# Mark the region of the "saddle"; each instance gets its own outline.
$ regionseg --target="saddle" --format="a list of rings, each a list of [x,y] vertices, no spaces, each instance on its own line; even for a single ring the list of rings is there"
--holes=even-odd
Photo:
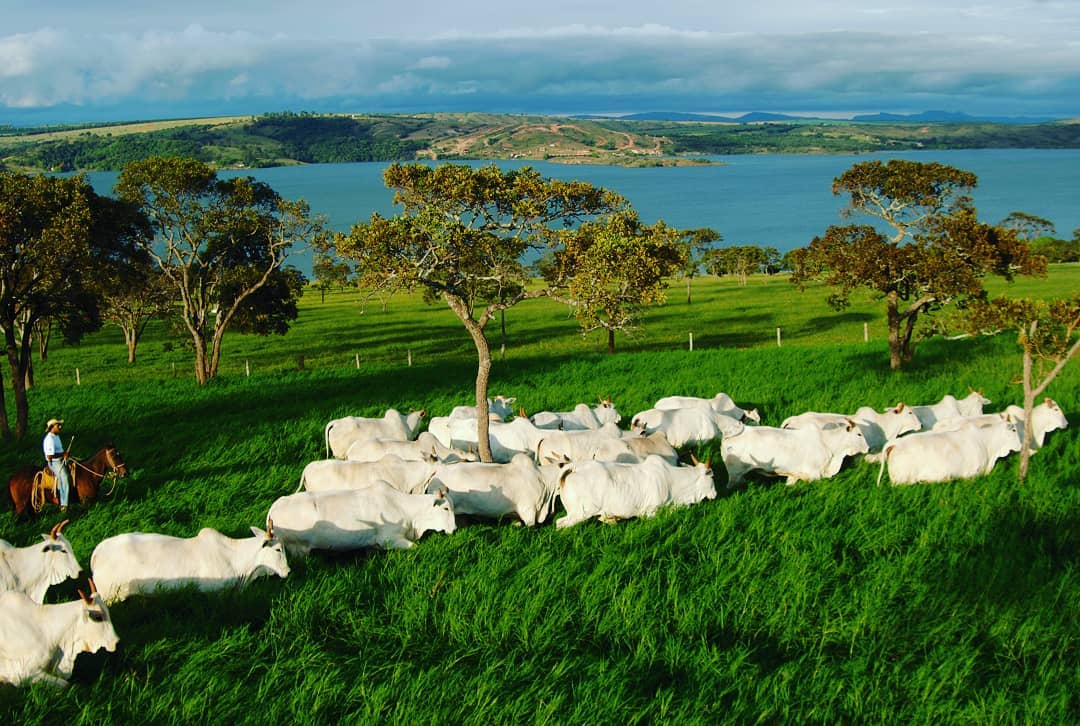
[[[39,512],[46,502],[59,502],[56,477],[50,467],[46,465],[35,474],[31,491],[31,505],[35,512]],[[68,464],[69,472],[69,482],[75,482],[75,464],[73,460]]]

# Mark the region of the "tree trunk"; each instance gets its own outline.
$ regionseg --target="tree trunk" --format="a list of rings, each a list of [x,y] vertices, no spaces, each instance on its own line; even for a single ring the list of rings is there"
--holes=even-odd
[[[686,280],[686,301],[687,305],[691,305],[691,283],[692,277],[687,275]]]
[[[207,353],[205,343],[199,336],[193,335],[195,362],[195,373],[197,381],[199,385],[204,385],[208,382],[209,378],[207,374],[208,370],[208,366]]]
[[[11,436],[11,432],[6,407],[6,396],[4,386],[4,381],[1,369],[0,371],[0,439],[9,440]]]
[[[1018,478],[1021,484],[1025,481],[1029,467],[1030,455],[1030,446],[1033,440],[1033,435],[1031,423],[1034,404],[1034,392],[1031,379],[1033,366],[1032,354],[1029,348],[1025,343],[1023,354],[1023,373],[1022,377],[1024,418],[1024,432],[1021,443],[1020,459],[1018,473]]]
[[[901,319],[898,310],[898,296],[896,292],[889,292],[887,296],[887,312],[888,334],[890,353],[890,366],[892,370],[899,370],[902,366],[902,346],[900,336],[900,329]]]
[[[48,323],[37,325],[37,335],[39,358],[43,363],[47,360],[48,349],[51,335],[52,324],[49,320]]]
[[[610,328],[607,330],[608,338],[608,354],[615,354],[615,330]]]
[[[138,341],[137,331],[132,327],[124,325],[122,328],[128,352],[128,360],[129,364],[134,364],[136,360],[136,349]]]
[[[10,330],[6,331],[5,338],[6,350],[12,377],[12,389],[14,400],[16,416],[14,435],[16,439],[20,440],[24,438],[28,427],[28,416],[29,410],[25,384],[26,376],[26,369],[29,358],[29,347],[31,343],[31,331],[27,328],[23,333],[23,343],[21,347],[15,337],[14,331]]]
[[[478,366],[475,386],[476,404],[478,417],[477,424],[478,454],[481,462],[490,463],[494,461],[491,452],[489,433],[489,416],[487,400],[488,387],[492,365],[489,345],[483,329],[472,316],[468,304],[459,297],[446,293],[445,297],[450,307],[459,318],[472,338],[478,354]]]

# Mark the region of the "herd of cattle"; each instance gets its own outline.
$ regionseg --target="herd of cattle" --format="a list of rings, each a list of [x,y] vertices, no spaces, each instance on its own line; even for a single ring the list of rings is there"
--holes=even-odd
[[[477,410],[460,405],[449,416],[432,418],[422,433],[423,411],[402,414],[391,408],[380,418],[349,417],[330,421],[324,429],[327,458],[306,465],[297,492],[275,500],[268,512],[266,530],[252,527],[252,537],[233,539],[207,527],[190,539],[150,533],[125,533],[100,541],[90,557],[90,592],[69,603],[43,604],[48,587],[79,576],[81,568],[59,524],[42,537],[45,543],[19,548],[0,540],[0,682],[16,684],[37,680],[65,686],[79,652],[114,651],[118,641],[107,606],[133,595],[193,585],[202,590],[219,589],[265,575],[288,576],[288,559],[317,550],[411,547],[427,531],[453,533],[459,514],[493,518],[514,517],[527,526],[542,524],[555,514],[557,499],[567,513],[554,524],[561,529],[595,517],[606,522],[654,515],[660,507],[688,505],[716,497],[713,473],[706,462],[681,463],[679,450],[718,440],[730,487],[739,484],[751,471],[785,478],[788,484],[834,476],[847,458],[858,456],[880,463],[878,484],[886,470],[892,483],[935,482],[987,474],[999,459],[1022,448],[1023,410],[1013,405],[1000,413],[982,414],[987,400],[975,391],[961,400],[949,395],[931,406],[896,406],[881,412],[864,406],[853,414],[806,413],[786,419],[779,427],[763,426],[758,411],[742,409],[723,392],[710,399],[678,396],[665,398],[633,417],[628,432],[618,427],[621,417],[609,399],[563,412],[513,415],[514,398],[489,399],[491,464],[477,461]],[[1041,447],[1048,432],[1068,426],[1057,403],[1048,399],[1035,407],[1031,418],[1033,449]]]

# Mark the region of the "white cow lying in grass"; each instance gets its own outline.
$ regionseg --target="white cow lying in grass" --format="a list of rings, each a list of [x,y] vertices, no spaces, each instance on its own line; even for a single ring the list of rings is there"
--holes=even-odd
[[[1001,421],[996,424],[982,427],[970,422],[948,431],[931,431],[912,434],[888,443],[885,447],[877,481],[879,485],[887,465],[891,484],[907,484],[919,482],[938,482],[976,477],[990,473],[998,459],[1020,450],[1021,443],[1016,427],[1012,422]]]
[[[596,430],[607,424],[618,424],[622,417],[609,398],[601,400],[596,406],[592,407],[584,403],[579,403],[571,412],[539,412],[529,417],[538,428],[569,430]]]
[[[922,425],[912,408],[901,403],[880,413],[868,406],[861,407],[852,415],[810,412],[790,417],[780,425],[785,429],[821,428],[840,426],[846,426],[853,420],[859,427],[867,443],[868,452],[865,458],[869,461],[876,461],[886,442],[907,433],[919,431]]]
[[[671,465],[658,456],[650,456],[645,461],[633,464],[592,461],[575,464],[566,476],[560,489],[560,496],[567,515],[556,521],[557,528],[563,529],[594,517],[606,522],[629,518],[653,516],[661,507],[688,505],[716,497],[716,492],[711,471],[706,464],[696,463],[689,467],[677,467]]]
[[[645,434],[638,431],[626,431],[621,433],[622,438],[636,457],[642,461],[650,455],[658,455],[674,466],[679,464],[678,451],[671,445],[662,431],[656,431],[650,434]]]
[[[452,503],[455,514],[468,514],[497,518],[515,514],[527,527],[545,522],[553,510],[561,473],[569,469],[569,462],[537,466],[528,454],[518,454],[508,463],[472,463],[442,464],[436,466],[436,473],[428,487],[428,492],[446,491]]]
[[[867,442],[855,421],[849,421],[847,425],[827,428],[787,429],[762,426],[746,426],[738,433],[724,437],[721,443],[721,452],[729,477],[728,487],[738,485],[749,472],[756,471],[772,476],[784,476],[788,485],[801,481],[810,481],[833,476],[839,472],[845,457],[868,452]]]
[[[639,457],[635,454],[629,441],[623,438],[621,430],[612,422],[596,430],[547,431],[543,439],[539,441],[536,451],[537,462],[564,456],[574,462],[594,460],[601,461],[619,461],[625,463],[632,463],[640,461]]]
[[[97,545],[91,557],[91,569],[105,601],[111,604],[137,594],[153,594],[159,590],[173,590],[193,585],[202,591],[214,591],[237,585],[242,586],[254,578],[271,575],[286,577],[290,572],[281,540],[276,537],[271,524],[266,531],[251,526],[252,537],[233,539],[211,528],[203,528],[195,537],[183,538],[154,533],[126,533],[107,538]]]
[[[672,396],[661,398],[654,405],[655,409],[666,410],[690,408],[704,408],[714,412],[745,423],[751,421],[760,425],[761,418],[757,409],[744,409],[737,405],[729,395],[719,391],[714,397],[709,399],[697,397],[683,396]]]
[[[671,446],[678,448],[700,445],[737,432],[745,426],[739,421],[705,407],[692,407],[694,408],[648,409],[634,415],[630,430],[647,435],[658,431],[663,432]]]
[[[60,532],[69,520],[64,520],[52,528],[49,534],[42,534],[43,543],[17,548],[0,539],[0,591],[14,591],[24,593],[36,603],[43,603],[47,591],[50,586],[78,577],[81,568],[73,553],[71,544]]]
[[[962,399],[958,399],[947,393],[939,402],[929,405],[917,405],[912,407],[921,424],[921,431],[929,431],[944,425],[953,419],[977,416],[983,414],[983,407],[991,402],[982,395],[981,391],[970,390],[970,394]]]
[[[91,582],[89,597],[80,590],[80,600],[58,604],[38,604],[21,592],[0,592],[0,682],[16,685],[37,681],[64,687],[72,674],[76,657],[80,652],[93,653],[102,648],[113,653],[118,643],[118,637],[113,627],[109,610]]]
[[[302,473],[297,491],[328,491],[366,488],[379,481],[384,481],[403,493],[422,493],[436,471],[433,462],[405,460],[394,454],[388,454],[374,462],[358,462],[333,459],[313,461],[306,465]]]
[[[386,482],[376,482],[364,489],[298,493],[278,498],[271,506],[268,517],[290,553],[305,555],[312,550],[352,550],[370,547],[389,549],[409,548],[428,531],[452,533],[456,528],[452,504],[445,494],[407,494],[399,491]]]
[[[403,414],[391,408],[380,418],[358,417],[348,417],[332,420],[326,424],[324,431],[327,455],[339,458],[344,458],[349,447],[354,441],[370,439],[386,439],[403,441],[412,440],[417,437],[425,412],[421,410]]]
[[[479,458],[475,453],[463,450],[446,447],[430,432],[425,431],[419,434],[415,441],[404,441],[380,439],[373,439],[356,441],[348,447],[345,457],[347,461],[371,462],[381,460],[385,455],[392,454],[400,457],[404,460],[419,461],[435,461],[450,462],[475,461]]]
[[[510,418],[514,412],[513,405],[517,398],[499,395],[488,399],[488,411],[491,418],[502,421]],[[464,418],[475,419],[479,416],[475,405],[460,405],[453,408],[448,418]]]
[[[1038,451],[1044,444],[1046,435],[1051,431],[1067,428],[1068,424],[1067,419],[1057,403],[1047,397],[1044,402],[1033,407],[1032,414],[1032,432],[1031,453]],[[1025,420],[1023,407],[1011,404],[1002,412],[950,420],[941,426],[940,430],[955,430],[971,424],[981,427],[1000,425],[1003,421],[1015,423],[1019,437],[1023,440]]]

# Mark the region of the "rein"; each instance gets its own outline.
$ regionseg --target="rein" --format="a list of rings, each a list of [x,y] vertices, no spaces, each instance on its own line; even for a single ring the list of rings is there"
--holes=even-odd
[[[117,468],[111,464],[108,465],[108,470],[102,473],[98,473],[78,460],[72,459],[74,467],[82,469],[94,476],[99,477],[102,484],[106,478],[111,478],[111,484],[110,491],[102,496],[111,496],[115,490],[118,478]]]

